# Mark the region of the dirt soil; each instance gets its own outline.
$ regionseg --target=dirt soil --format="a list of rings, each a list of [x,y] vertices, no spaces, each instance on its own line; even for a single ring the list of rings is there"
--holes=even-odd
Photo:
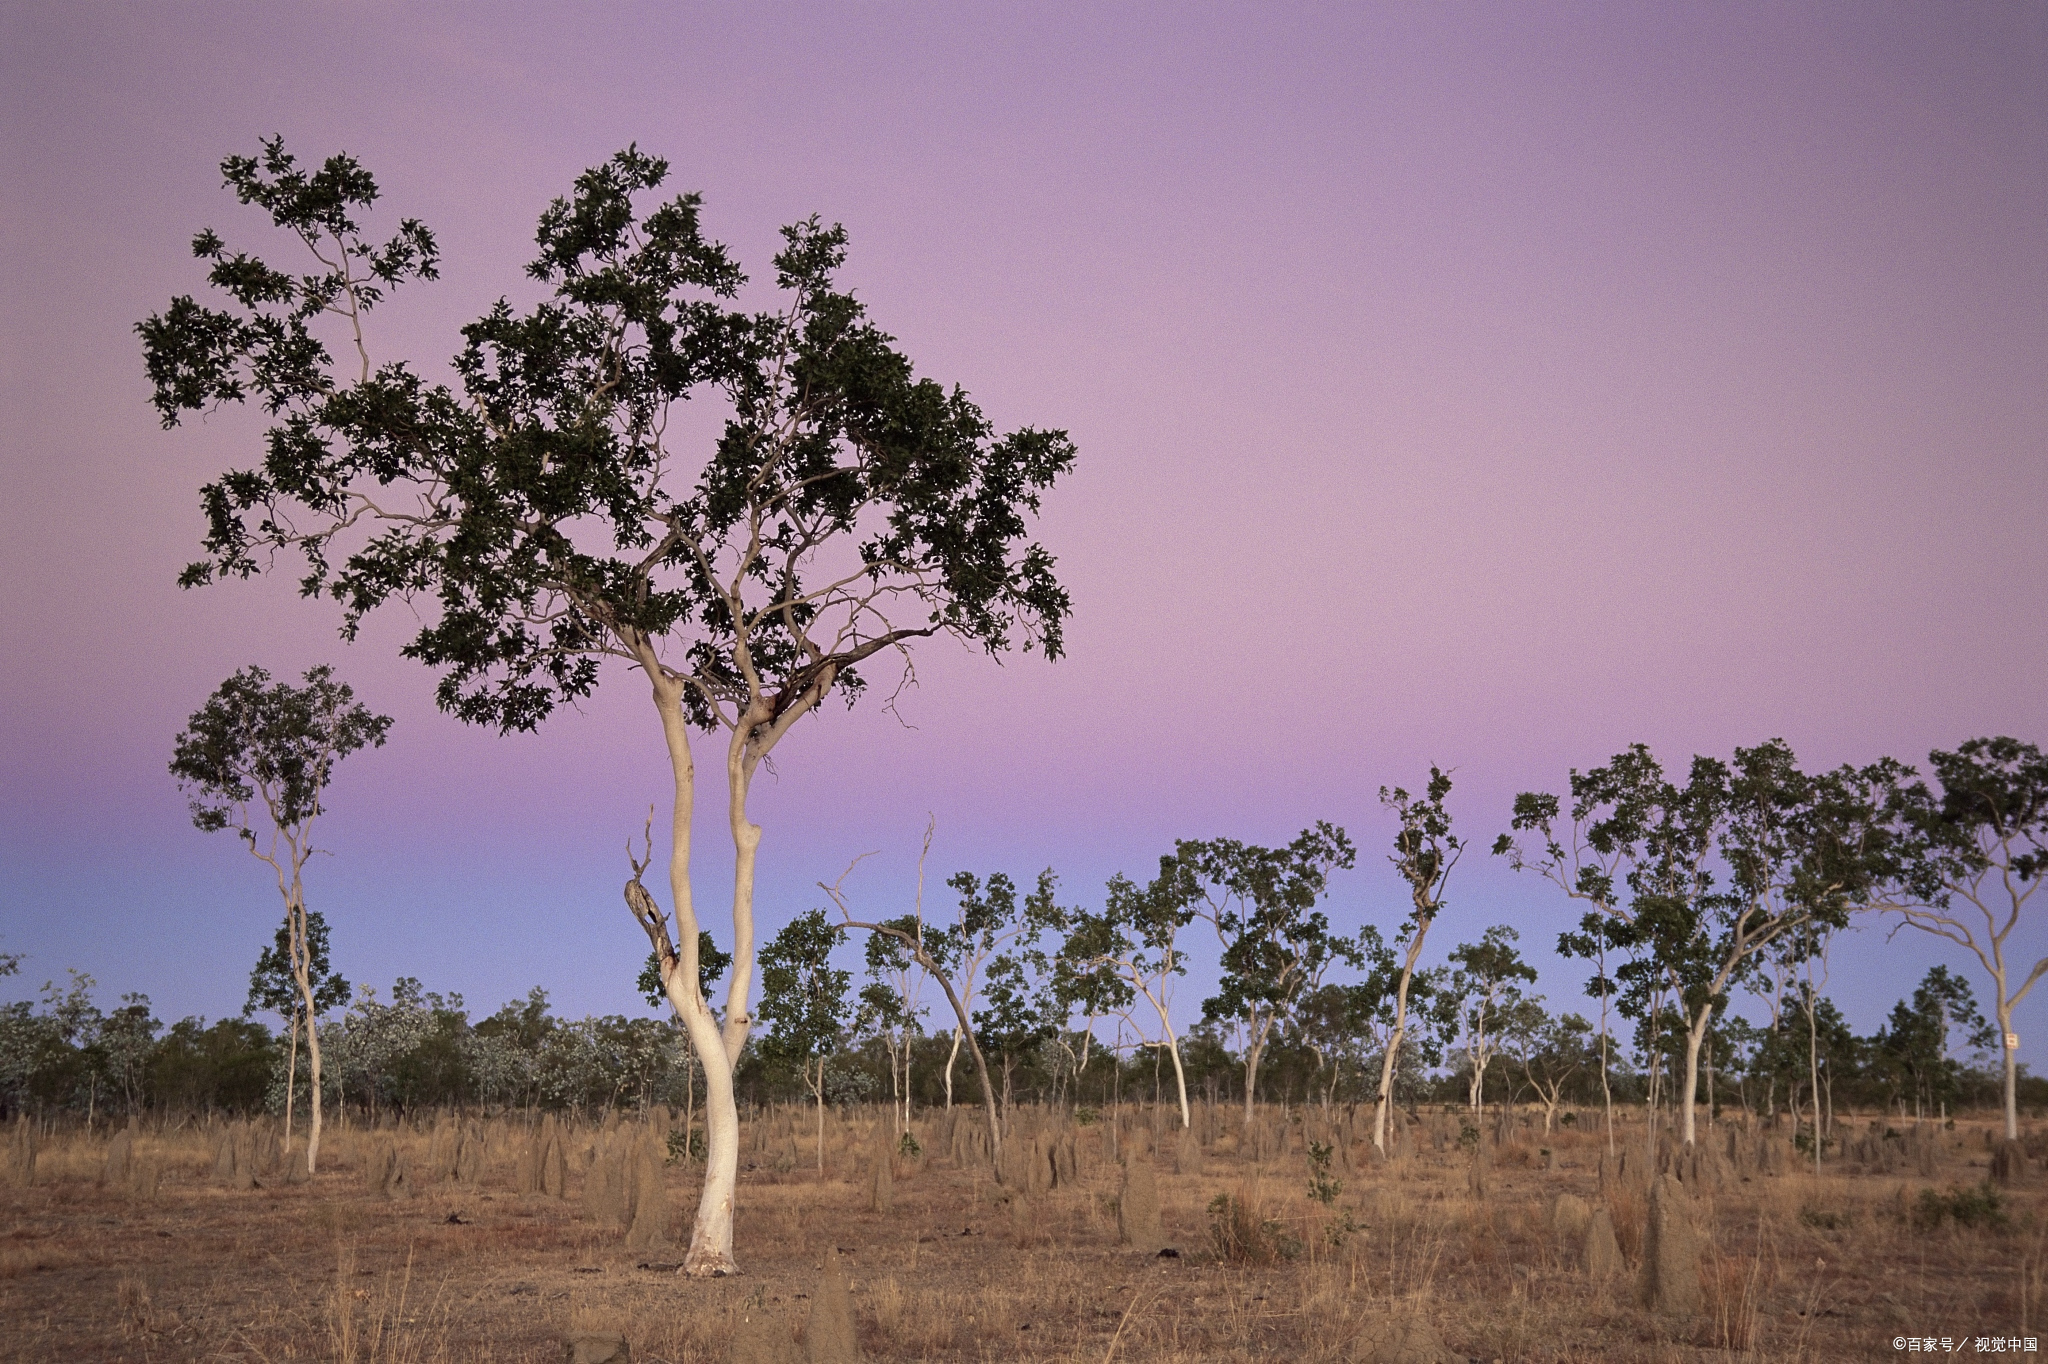
[[[1969,1121],[1941,1130],[1933,1175],[1900,1172],[1891,1158],[1701,1186],[1687,1206],[1702,1239],[1699,1310],[1684,1319],[1658,1318],[1635,1304],[1648,1186],[1616,1175],[1600,1193],[1601,1135],[1525,1125],[1490,1155],[1483,1193],[1474,1193],[1469,1143],[1379,1166],[1360,1145],[1331,1165],[1317,1201],[1303,1144],[1250,1160],[1227,1133],[1210,1144],[1199,1176],[1158,1165],[1166,1255],[1139,1255],[1117,1244],[1120,1172],[1101,1124],[1079,1132],[1080,1177],[1014,1202],[979,1161],[899,1157],[889,1213],[868,1211],[873,1112],[832,1118],[822,1179],[807,1137],[768,1160],[753,1148],[743,1159],[736,1232],[739,1278],[691,1282],[676,1273],[697,1190],[688,1164],[668,1167],[669,1246],[633,1253],[620,1230],[587,1216],[581,1199],[594,1133],[573,1131],[567,1199],[513,1193],[518,1130],[497,1127],[478,1187],[442,1183],[390,1201],[363,1179],[376,1140],[395,1137],[420,1169],[430,1142],[426,1132],[333,1133],[315,1180],[236,1192],[212,1174],[214,1133],[142,1131],[136,1156],[164,1170],[153,1199],[103,1183],[107,1134],[45,1140],[34,1186],[0,1188],[0,1358],[40,1361],[560,1361],[572,1330],[623,1333],[637,1364],[727,1361],[736,1314],[766,1310],[798,1341],[827,1247],[843,1256],[864,1351],[872,1360],[1389,1360],[1435,1331],[1453,1359],[1534,1361],[1859,1360],[1923,1353],[2023,1353],[2040,1328],[2048,1227],[2033,1175],[1985,1200],[1988,1125]],[[1610,1213],[1629,1273],[1608,1284],[1587,1279],[1577,1237],[1553,1226],[1555,1199],[1567,1191]],[[1643,1148],[1639,1124],[1618,1138]]]

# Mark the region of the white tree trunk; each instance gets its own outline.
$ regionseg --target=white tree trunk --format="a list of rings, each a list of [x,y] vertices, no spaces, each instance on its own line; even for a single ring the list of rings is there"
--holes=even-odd
[[[1171,1024],[1165,1004],[1159,996],[1155,996],[1150,989],[1143,989],[1147,999],[1153,1006],[1160,1020],[1166,1047],[1172,1059],[1176,1081],[1179,1110],[1183,1129],[1191,1128],[1191,1117],[1185,1082],[1184,1070],[1175,1032]]]
[[[1695,1144],[1696,1127],[1695,1116],[1701,1048],[1712,1013],[1711,998],[1688,1024],[1686,1047],[1686,1066],[1682,1105],[1682,1124],[1683,1142],[1687,1145]]]
[[[307,1153],[307,1171],[309,1176],[316,1174],[323,1124],[322,1079],[322,1062],[317,1031],[317,1011],[311,980],[310,947],[306,914],[296,865],[299,855],[295,851],[295,866],[288,910],[291,964],[299,988],[307,1022],[311,1092],[311,1109]]]
[[[296,1057],[297,1040],[299,1021],[296,1008],[291,1015],[288,1037],[289,1041],[287,1099],[285,1118],[284,1147],[285,1155],[289,1155],[293,1139]]]
[[[2008,1043],[2011,1033],[2011,1003],[2007,1001],[2004,976],[2002,970],[1995,975],[1994,981],[1998,1003],[1995,1009],[2002,1062],[2004,1135],[2007,1141],[2018,1140],[2016,1096],[2016,1052]]]
[[[1406,977],[1404,973],[1400,1002],[1397,1006],[1396,1024],[1390,1035],[1383,1054],[1374,1121],[1373,1144],[1383,1157],[1387,1154],[1386,1133],[1391,1101],[1391,1082],[1397,1062],[1399,1049],[1405,1037],[1405,1005]]]
[[[1255,1115],[1256,1078],[1263,1049],[1264,1037],[1263,1029],[1254,1030],[1248,1029],[1248,1042],[1245,1057],[1245,1076],[1244,1122],[1247,1127],[1253,1122]]]
[[[954,1103],[953,1084],[954,1066],[958,1056],[962,1040],[962,1031],[956,1026],[953,1032],[952,1045],[943,1074],[945,1101],[945,1110],[950,1112]]]
[[[732,1253],[733,1212],[738,1158],[738,1122],[733,1086],[733,1056],[700,989],[699,932],[690,879],[691,825],[694,803],[694,764],[681,703],[681,686],[653,672],[654,697],[662,722],[674,780],[669,878],[677,932],[677,960],[663,981],[666,995],[689,1034],[693,1050],[705,1068],[706,1155],[704,1181],[683,1271],[691,1277],[721,1277],[739,1272]],[[736,938],[734,952],[734,985],[751,978],[751,934],[743,943]],[[732,1009],[728,1012],[739,1014],[744,1039],[745,1005]],[[745,1000],[736,991],[729,999]]]

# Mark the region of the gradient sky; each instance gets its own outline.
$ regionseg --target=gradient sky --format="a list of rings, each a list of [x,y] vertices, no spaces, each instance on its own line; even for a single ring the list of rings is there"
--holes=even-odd
[[[2048,8],[2036,4],[1608,6],[498,6],[5,4],[0,420],[0,949],[30,954],[7,999],[75,966],[176,1016],[235,1012],[280,902],[234,839],[195,832],[165,767],[173,734],[214,685],[245,662],[287,675],[324,660],[397,721],[391,745],[342,769],[309,895],[334,925],[338,966],[359,983],[413,974],[485,1011],[539,983],[567,1013],[627,1010],[644,942],[623,908],[624,842],[664,793],[665,761],[643,684],[614,669],[593,702],[522,738],[469,730],[432,709],[432,675],[395,657],[409,625],[395,613],[343,646],[331,606],[296,599],[288,577],[180,593],[173,577],[199,551],[198,485],[255,454],[260,422],[232,412],[165,434],[151,412],[133,323],[204,281],[186,246],[198,227],[263,240],[219,186],[218,161],[278,132],[308,161],[345,149],[377,174],[388,213],[422,216],[441,236],[444,277],[377,314],[376,356],[441,364],[460,324],[521,284],[536,215],[578,172],[631,141],[672,161],[674,187],[704,192],[706,225],[761,276],[781,224],[816,212],[851,232],[850,282],[927,375],[968,387],[997,424],[1067,427],[1082,452],[1040,525],[1076,603],[1064,662],[926,646],[900,721],[872,704],[805,722],[756,793],[766,928],[822,901],[814,886],[874,850],[848,883],[864,909],[904,910],[927,812],[938,815],[932,872],[1057,869],[1077,901],[1119,868],[1142,876],[1178,836],[1281,842],[1318,817],[1346,825],[1366,853],[1331,898],[1340,925],[1399,918],[1378,788],[1455,767],[1459,826],[1483,849],[1513,799],[1645,740],[1671,765],[1782,735],[1815,768],[2005,733],[2048,742],[2048,462]],[[1478,852],[1457,873],[1432,958],[1496,921],[1518,925],[1559,1002],[1587,972],[1550,956],[1565,904]],[[1865,1031],[1946,951],[1871,928],[1838,948],[1831,990]],[[731,874],[715,790],[704,792],[699,904]],[[2048,1066],[2040,996],[2020,1010],[2024,1057]],[[2048,927],[2027,927],[2019,956],[2048,951]]]

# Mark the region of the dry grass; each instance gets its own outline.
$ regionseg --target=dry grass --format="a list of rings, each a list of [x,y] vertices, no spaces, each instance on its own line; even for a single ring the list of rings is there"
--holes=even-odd
[[[1236,1157],[1234,1133],[1211,1144],[1203,1177],[1160,1174],[1164,1225],[1179,1258],[1141,1259],[1115,1246],[1115,1173],[1098,1127],[1085,1132],[1083,1181],[1010,1202],[980,1168],[957,1169],[926,1139],[927,1160],[898,1162],[895,1211],[867,1213],[862,1179],[871,1119],[830,1119],[824,1180],[811,1164],[809,1114],[797,1114],[800,1161],[749,1151],[736,1220],[743,1278],[691,1284],[662,1269],[681,1249],[630,1256],[616,1231],[587,1222],[577,1196],[591,1133],[574,1134],[570,1199],[512,1196],[510,1141],[492,1148],[482,1189],[433,1188],[398,1204],[371,1195],[360,1178],[372,1137],[334,1131],[316,1182],[236,1193],[212,1179],[210,1140],[199,1130],[144,1133],[137,1150],[165,1170],[159,1197],[145,1204],[100,1184],[105,1136],[61,1135],[45,1143],[36,1187],[0,1190],[0,1358],[328,1360],[383,1364],[559,1359],[564,1332],[584,1326],[623,1330],[642,1364],[722,1361],[742,1312],[800,1338],[824,1247],[840,1247],[867,1351],[880,1360],[1334,1360],[1418,1317],[1433,1323],[1456,1353],[1487,1359],[1816,1361],[1890,1354],[1893,1334],[2016,1335],[2042,1331],[2048,1227],[2033,1189],[2005,1194],[2001,1224],[1921,1226],[1913,1217],[1922,1189],[1975,1188],[1985,1155],[1974,1129],[1948,1136],[1935,1180],[1834,1167],[1742,1183],[1697,1203],[1704,1310],[1688,1323],[1656,1322],[1634,1307],[1628,1276],[1604,1287],[1584,1279],[1577,1248],[1552,1230],[1550,1205],[1564,1191],[1597,1203],[1598,1137],[1569,1131],[1515,1138],[1497,1151],[1488,1198],[1470,1196],[1464,1153],[1425,1146],[1410,1162],[1376,1169],[1359,1147],[1334,1204],[1311,1201],[1301,1150],[1257,1164]],[[1640,1258],[1645,1186],[1613,1181],[1605,1200],[1630,1268]],[[671,1169],[672,1242],[685,1240],[694,1180]],[[416,1169],[425,1162],[426,1133],[394,1134]]]

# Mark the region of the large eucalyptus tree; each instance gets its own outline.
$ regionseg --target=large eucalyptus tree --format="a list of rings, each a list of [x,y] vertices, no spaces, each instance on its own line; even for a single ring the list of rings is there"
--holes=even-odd
[[[1881,774],[1885,826],[1893,840],[1887,850],[1887,875],[1873,902],[1898,922],[1966,948],[1978,961],[1993,985],[1990,1001],[2001,1055],[2004,1138],[2018,1140],[2016,1036],[2012,1013],[2048,971],[2048,958],[2009,960],[2007,953],[2026,906],[2048,878],[2048,758],[2036,744],[2000,736],[1970,739],[1953,751],[1932,751],[1929,762],[1940,788],[1938,793],[1898,763]]]
[[[761,829],[747,812],[752,779],[791,728],[832,694],[857,698],[874,655],[893,650],[908,676],[910,641],[943,633],[999,654],[1016,644],[1057,657],[1069,604],[1047,551],[1026,539],[1026,517],[1075,456],[1065,433],[1027,429],[999,436],[965,393],[922,378],[837,279],[846,234],[813,218],[786,228],[773,270],[781,301],[759,312],[737,306],[745,275],[723,246],[703,236],[695,194],[651,203],[669,168],[632,147],[586,173],[541,215],[530,277],[552,295],[528,309],[503,300],[466,328],[447,384],[403,362],[373,363],[364,319],[392,287],[437,274],[435,238],[413,219],[380,245],[358,223],[379,193],[368,171],[344,155],[308,171],[274,141],[222,164],[228,187],[309,252],[308,274],[276,268],[204,231],[193,243],[223,306],[181,298],[139,325],[163,420],[254,397],[274,418],[262,461],[205,487],[207,559],[186,570],[187,585],[260,572],[282,557],[303,563],[302,592],[339,601],[346,637],[379,605],[408,600],[422,622],[402,652],[440,671],[439,704],[465,721],[524,731],[593,691],[607,659],[639,671],[649,686],[675,779],[670,874],[675,928],[635,877],[627,898],[658,953],[662,984],[707,1069],[708,1169],[685,1269],[694,1276],[734,1273],[731,1214],[739,1144],[731,1073],[753,1023],[747,1006],[755,972],[754,884]],[[727,820],[734,847],[733,962],[722,1020],[703,997],[690,869],[694,730],[724,734]],[[689,398],[712,411],[685,421]]]
[[[1782,739],[1735,751],[1733,763],[1696,755],[1681,786],[1641,743],[1588,773],[1571,772],[1570,828],[1560,830],[1561,804],[1552,793],[1522,793],[1516,799],[1513,829],[1537,834],[1542,851],[1528,854],[1507,834],[1495,846],[1518,869],[1531,868],[1590,908],[1581,935],[1566,934],[1561,946],[1570,954],[1619,948],[1634,955],[1613,973],[1623,1014],[1639,1021],[1653,1040],[1665,998],[1680,1009],[1684,1040],[1684,1077],[1679,1095],[1682,1140],[1696,1142],[1696,1099],[1702,1046],[1733,985],[1774,952],[1782,959],[1801,959],[1824,932],[1840,929],[1867,894],[1875,868],[1876,808],[1869,794],[1872,771],[1847,768],[1815,777],[1802,772]]]

